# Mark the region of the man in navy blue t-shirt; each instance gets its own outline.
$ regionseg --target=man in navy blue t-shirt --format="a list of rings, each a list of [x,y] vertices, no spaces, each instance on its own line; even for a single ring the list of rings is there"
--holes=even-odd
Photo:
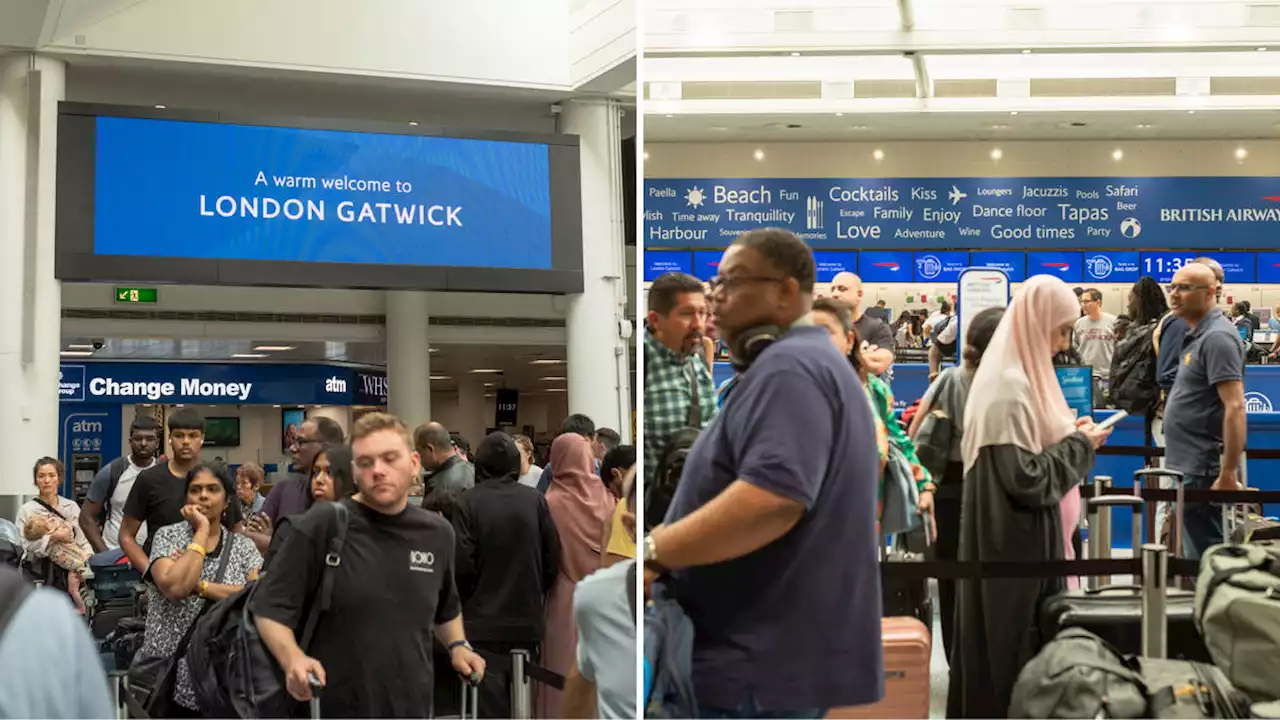
[[[717,326],[732,349],[754,328],[772,324],[783,334],[755,358],[729,395],[722,411],[703,432],[692,449],[664,525],[655,528],[643,543],[647,582],[671,570],[680,601],[697,629],[692,673],[703,717],[822,717],[830,708],[876,702],[882,697],[881,596],[876,523],[878,459],[872,408],[850,363],[832,345],[825,330],[809,320],[816,271],[810,249],[790,231],[763,228],[742,234],[725,253],[711,291]]]

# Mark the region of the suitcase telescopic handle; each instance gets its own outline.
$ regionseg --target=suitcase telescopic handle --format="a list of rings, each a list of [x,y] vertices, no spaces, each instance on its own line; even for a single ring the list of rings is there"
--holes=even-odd
[[[1185,477],[1183,472],[1166,468],[1161,468],[1157,467],[1139,470],[1134,473],[1135,478],[1144,478],[1151,477],[1155,478],[1162,477],[1171,477],[1180,481]]]
[[[1126,506],[1133,507],[1141,507],[1144,503],[1143,498],[1126,495],[1106,495],[1086,499],[1088,511],[1091,515],[1097,512],[1103,507]]]

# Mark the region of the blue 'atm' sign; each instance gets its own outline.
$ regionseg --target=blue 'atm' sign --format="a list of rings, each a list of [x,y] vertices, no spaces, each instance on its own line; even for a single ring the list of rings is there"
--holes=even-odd
[[[1097,252],[1085,252],[1084,260],[1085,280],[1092,282],[1110,282],[1114,283],[1137,282],[1141,275],[1140,268],[1140,259],[1138,251],[1115,251]]]
[[[1082,281],[1082,254],[1078,252],[1027,252],[1027,272],[1028,276],[1043,274],[1049,274],[1058,277],[1065,282],[1077,283]]]
[[[675,272],[679,273],[692,274],[692,256],[691,252],[673,251],[645,251],[643,255],[644,266],[643,275],[643,282],[652,282],[662,275]]]
[[[908,251],[893,251],[863,250],[858,255],[859,275],[864,282],[880,283],[887,282],[911,282],[913,277],[913,268],[914,258],[912,253]]]

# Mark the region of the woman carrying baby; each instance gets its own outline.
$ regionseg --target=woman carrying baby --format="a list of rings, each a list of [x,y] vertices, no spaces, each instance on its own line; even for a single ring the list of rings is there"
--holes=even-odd
[[[20,507],[15,524],[21,529],[24,549],[24,562],[45,558],[68,572],[67,589],[74,603],[82,614],[86,611],[81,595],[82,576],[92,549],[79,524],[80,508],[72,500],[58,495],[64,480],[64,466],[57,458],[43,457],[36,461],[34,468],[34,480],[39,496]]]

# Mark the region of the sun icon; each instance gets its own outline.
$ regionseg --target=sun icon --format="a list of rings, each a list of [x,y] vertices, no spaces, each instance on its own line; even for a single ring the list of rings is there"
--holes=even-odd
[[[705,201],[705,197],[702,190],[695,186],[690,189],[686,195],[686,202],[691,207],[701,207]]]

